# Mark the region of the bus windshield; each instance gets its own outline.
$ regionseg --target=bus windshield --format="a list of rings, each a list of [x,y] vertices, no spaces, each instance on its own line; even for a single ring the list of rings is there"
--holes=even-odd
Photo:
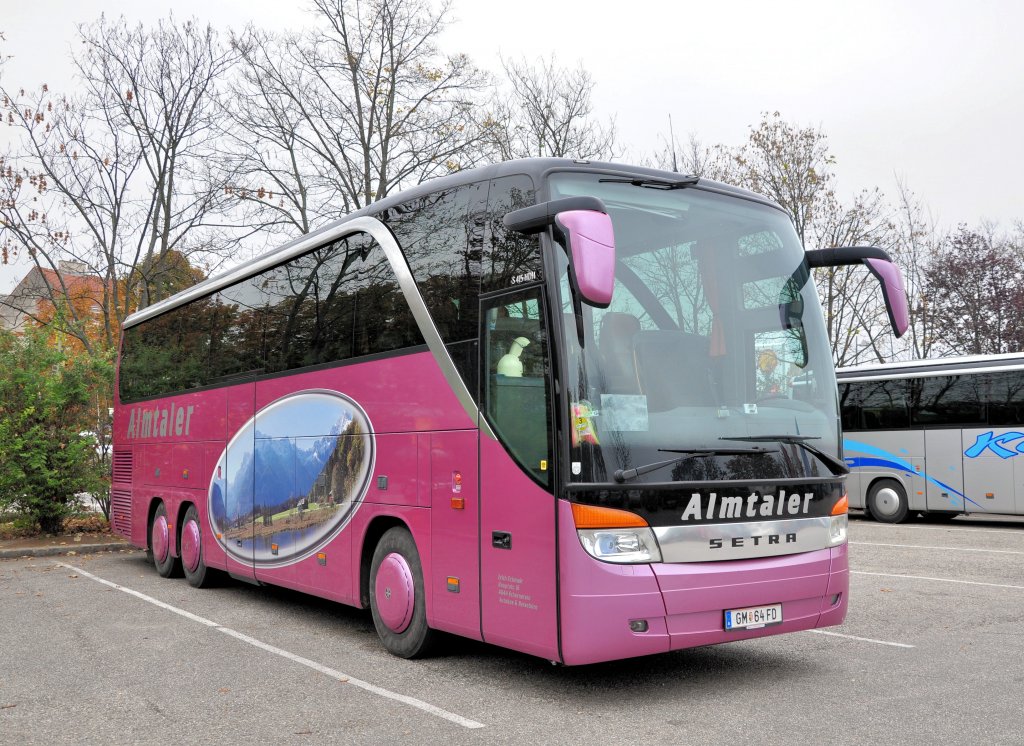
[[[576,173],[550,175],[550,199],[587,195],[600,197],[612,219],[616,244],[616,282],[610,307],[601,310],[579,303],[572,295],[565,252],[557,252],[560,271],[558,289],[565,332],[565,372],[569,389],[570,482],[636,483],[829,477],[839,451],[836,383],[822,313],[797,234],[785,213],[754,201],[695,188],[661,188],[656,184],[607,175]]]

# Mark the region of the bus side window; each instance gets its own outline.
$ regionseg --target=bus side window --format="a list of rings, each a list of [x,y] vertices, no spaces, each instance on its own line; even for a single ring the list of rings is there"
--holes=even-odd
[[[551,485],[551,417],[549,397],[550,371],[546,333],[539,290],[531,291],[509,295],[482,304],[482,364],[481,377],[484,383],[484,412],[498,437],[516,461],[543,486]]]

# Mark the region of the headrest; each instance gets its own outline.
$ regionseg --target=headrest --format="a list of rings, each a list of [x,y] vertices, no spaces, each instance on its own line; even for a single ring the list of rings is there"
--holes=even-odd
[[[610,312],[602,316],[599,343],[603,345],[608,339],[619,340],[629,339],[640,330],[640,322],[634,315],[626,313]]]

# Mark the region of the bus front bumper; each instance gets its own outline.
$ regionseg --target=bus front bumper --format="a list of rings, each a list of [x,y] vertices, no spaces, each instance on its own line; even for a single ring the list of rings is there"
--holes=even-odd
[[[572,530],[562,534],[560,592],[562,660],[567,665],[586,664],[841,624],[846,616],[849,586],[847,544],[803,553],[757,559],[677,564],[619,565],[597,561],[585,553]],[[783,622],[754,629],[725,630],[725,610],[781,604]]]

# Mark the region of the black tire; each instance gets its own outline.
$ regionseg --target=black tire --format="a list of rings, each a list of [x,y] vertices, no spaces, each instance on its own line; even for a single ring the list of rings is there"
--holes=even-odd
[[[408,659],[423,657],[429,654],[436,641],[437,633],[428,627],[426,619],[424,587],[422,568],[414,540],[408,530],[403,527],[394,527],[385,532],[375,548],[371,563],[369,590],[370,606],[375,628],[386,649],[396,656]],[[403,560],[411,576],[413,593],[412,614],[407,626],[399,631],[390,628],[383,619],[376,588],[379,571],[386,558],[394,554]]]
[[[190,569],[191,562],[184,547],[179,553],[185,578],[193,587],[200,588],[209,587],[214,584],[216,572],[208,568],[205,564],[202,553],[202,526],[198,511],[195,506],[190,505],[185,514],[182,524],[182,529],[179,535],[179,542],[184,543],[191,540],[186,538],[190,522],[194,522],[198,533],[198,545],[196,550],[198,555],[195,559],[195,569]]]
[[[909,513],[909,506],[906,491],[900,483],[891,479],[883,479],[874,483],[871,487],[868,495],[867,504],[869,512],[874,519],[880,522],[896,524],[906,520]]]
[[[161,500],[154,514],[149,530],[149,546],[154,566],[159,575],[165,578],[180,577],[181,573],[181,567],[178,558],[174,556],[171,547],[173,540],[168,521],[166,507]],[[161,522],[167,527],[166,548],[161,557],[159,547],[154,545],[155,534]]]

